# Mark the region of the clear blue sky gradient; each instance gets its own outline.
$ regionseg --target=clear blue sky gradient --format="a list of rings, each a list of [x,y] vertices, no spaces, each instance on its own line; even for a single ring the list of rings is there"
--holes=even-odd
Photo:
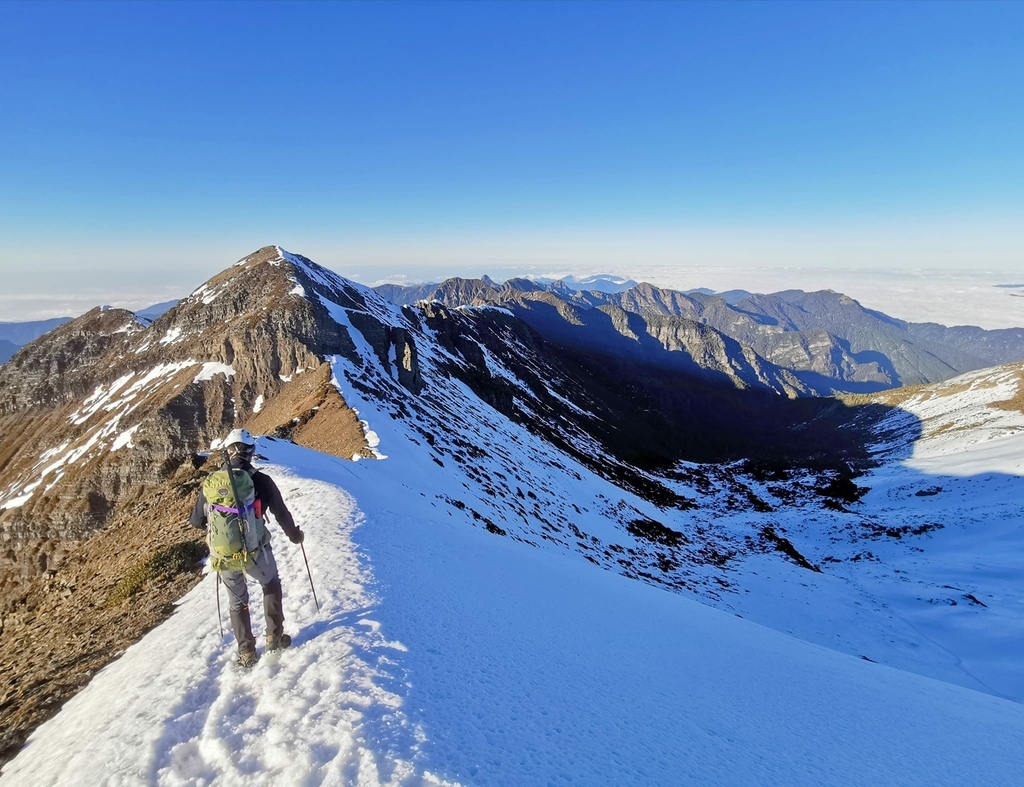
[[[896,239],[884,265],[923,264],[914,242],[936,232],[963,252],[936,263],[1011,268],[1024,259],[1024,3],[840,2],[580,2],[192,3],[0,2],[0,231],[5,239],[0,264],[9,280],[17,269],[114,272],[133,258],[167,266],[167,246],[236,251],[232,257],[211,260],[209,274],[259,245],[277,242],[304,253],[346,249],[353,263],[370,263],[378,246],[414,263],[463,242],[479,260],[524,258],[553,238],[577,242],[576,254],[634,237],[657,237],[663,263],[686,232],[702,236],[705,250],[736,233],[771,233],[760,258],[747,248],[744,263],[783,264],[788,244],[874,232]]]

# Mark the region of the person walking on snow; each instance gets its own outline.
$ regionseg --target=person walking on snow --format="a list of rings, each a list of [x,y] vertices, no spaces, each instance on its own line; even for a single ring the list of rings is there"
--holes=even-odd
[[[229,557],[223,556],[223,551],[215,551],[213,530],[207,532],[211,550],[211,564],[228,591],[231,625],[238,644],[238,665],[249,668],[257,662],[256,643],[251,627],[247,578],[254,578],[262,586],[268,652],[290,647],[291,639],[284,631],[283,594],[275,558],[270,543],[270,534],[262,522],[268,509],[292,543],[301,545],[305,535],[295,524],[276,484],[268,475],[253,468],[251,463],[255,452],[255,439],[245,429],[233,429],[224,441],[231,475],[224,470],[211,473],[199,494],[189,520],[192,526],[206,531],[212,514],[224,518],[224,511],[238,516],[248,509],[257,542],[247,552],[244,543],[239,551]],[[216,505],[210,498],[216,498],[217,491],[210,492],[211,478],[226,497],[229,485],[234,490],[243,489],[255,498],[249,505],[235,503],[239,508]],[[246,481],[245,475],[237,471],[243,471],[251,481],[251,487]],[[245,491],[234,492],[245,498]]]

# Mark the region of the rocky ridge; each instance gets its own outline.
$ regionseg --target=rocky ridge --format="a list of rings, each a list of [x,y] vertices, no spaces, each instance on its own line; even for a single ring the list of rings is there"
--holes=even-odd
[[[1024,329],[983,330],[976,327],[909,323],[866,308],[850,297],[830,291],[808,293],[794,290],[771,294],[678,292],[643,283],[618,292],[577,290],[560,282],[543,285],[516,279],[498,285],[488,280],[453,279],[439,284],[405,288],[386,284],[376,289],[397,303],[436,299],[451,307],[489,303],[525,307],[525,301],[552,298],[582,311],[615,307],[642,318],[638,330],[660,341],[666,351],[687,355],[710,372],[726,373],[736,385],[768,385],[789,395],[831,395],[839,393],[865,393],[903,386],[939,382],[972,370],[1024,360]],[[695,323],[724,337],[708,345],[708,333],[694,333]],[[554,338],[560,340],[563,330],[548,324]],[[719,348],[729,338],[741,347]],[[580,320],[562,313],[569,324],[579,324]],[[745,365],[756,367],[752,377]]]

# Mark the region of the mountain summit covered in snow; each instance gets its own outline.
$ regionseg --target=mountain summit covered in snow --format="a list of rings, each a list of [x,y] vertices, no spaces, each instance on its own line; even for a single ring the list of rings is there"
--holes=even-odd
[[[529,282],[516,287],[531,296],[468,298],[481,284],[455,279],[438,298],[402,306],[280,247],[267,247],[237,262],[150,324],[118,309],[92,312],[47,334],[0,368],[0,584],[3,746],[5,758],[47,717],[0,779],[4,783],[124,782],[205,783],[669,784],[750,781],[801,783],[995,781],[1020,770],[1024,688],[1015,665],[1021,646],[1022,365],[985,369],[935,385],[840,399],[799,396],[807,378],[770,362],[716,327],[607,303],[585,305]],[[243,675],[232,668],[232,642],[217,631],[213,577],[202,574],[203,547],[183,523],[216,441],[237,424],[252,430],[301,523],[322,609],[316,612],[300,555],[280,547],[287,616],[297,647]]]

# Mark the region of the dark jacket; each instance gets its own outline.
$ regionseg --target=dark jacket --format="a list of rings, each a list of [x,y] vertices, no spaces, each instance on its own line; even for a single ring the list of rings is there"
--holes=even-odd
[[[237,469],[244,469],[250,473],[254,486],[256,499],[260,500],[264,511],[270,511],[286,535],[291,538],[298,530],[277,486],[269,476],[257,470],[253,470],[250,464],[238,458],[231,459],[231,467]],[[201,488],[192,512],[189,517],[190,524],[199,529],[205,530],[207,526],[207,520],[205,508],[205,499]]]

